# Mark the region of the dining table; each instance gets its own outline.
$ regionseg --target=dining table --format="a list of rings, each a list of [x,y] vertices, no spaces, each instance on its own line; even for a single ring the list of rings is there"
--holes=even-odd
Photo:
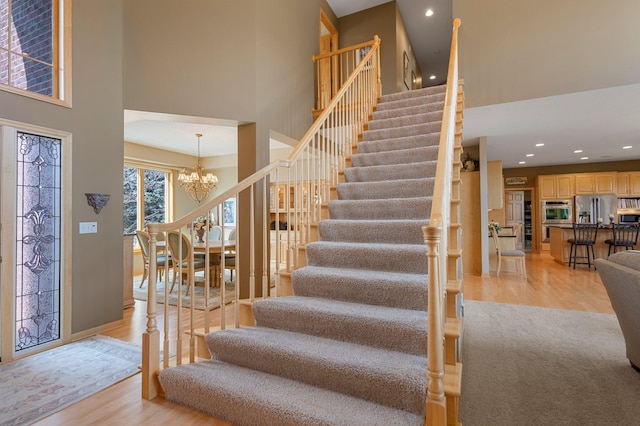
[[[201,243],[197,242],[192,244],[194,252],[207,252],[207,245],[208,243],[208,249],[210,254],[218,254],[223,251],[228,251],[235,250],[236,246],[236,240],[224,240],[224,242],[220,240],[211,240],[207,242],[206,241]]]
[[[221,240],[212,240],[208,242],[209,253],[212,254],[221,253],[223,246],[225,251],[235,250],[236,246],[236,240],[224,240],[224,246],[223,245]],[[192,245],[194,252],[206,252],[207,248],[207,241],[200,243],[201,242],[192,243]],[[162,240],[156,242],[156,248],[157,252],[166,250],[166,241]]]

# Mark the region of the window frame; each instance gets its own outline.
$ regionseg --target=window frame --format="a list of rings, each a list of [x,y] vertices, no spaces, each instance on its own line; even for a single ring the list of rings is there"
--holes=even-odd
[[[137,168],[137,191],[136,222],[137,230],[143,229],[145,225],[144,222],[144,170],[150,170],[162,172],[166,174],[165,196],[165,222],[168,223],[174,221],[174,192],[175,170],[168,167],[145,162],[129,160],[124,160],[123,167]],[[134,244],[135,250],[139,250],[136,243],[134,238]]]
[[[8,84],[0,83],[0,90],[65,107],[71,108],[71,93],[72,39],[72,34],[71,30],[72,22],[72,0],[52,0],[52,13],[54,17],[53,21],[52,42],[53,50],[52,54],[53,60],[52,68],[53,76],[53,96],[49,96],[12,86]],[[8,20],[10,33],[12,19],[9,12]],[[14,51],[0,48],[8,52],[9,56]]]

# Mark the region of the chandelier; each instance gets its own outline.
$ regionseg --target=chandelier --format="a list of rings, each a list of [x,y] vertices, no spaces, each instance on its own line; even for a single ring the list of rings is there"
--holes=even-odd
[[[180,185],[191,197],[195,201],[200,202],[205,198],[206,198],[210,191],[215,189],[219,179],[211,173],[204,174],[203,167],[200,162],[200,139],[203,135],[198,133],[196,136],[198,140],[198,156],[194,171],[188,174],[185,168],[179,173],[178,180]]]

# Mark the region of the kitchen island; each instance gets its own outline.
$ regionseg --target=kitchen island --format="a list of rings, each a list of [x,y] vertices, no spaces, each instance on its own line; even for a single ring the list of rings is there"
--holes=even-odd
[[[568,264],[571,244],[567,242],[574,237],[572,225],[549,225],[549,231],[550,253],[556,262]],[[611,225],[602,225],[598,230],[594,248],[595,258],[602,258],[606,259],[608,256],[609,245],[605,243],[605,240],[613,238]],[[579,249],[578,256],[584,256],[585,247],[580,245]],[[581,259],[577,262],[583,261],[585,259]],[[638,249],[637,245],[634,249]]]

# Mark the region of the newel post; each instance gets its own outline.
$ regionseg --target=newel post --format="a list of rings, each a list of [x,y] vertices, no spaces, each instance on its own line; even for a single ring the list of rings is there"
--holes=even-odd
[[[428,273],[428,346],[426,418],[426,425],[446,425],[446,401],[444,391],[444,343],[443,320],[443,306],[442,289],[445,284],[441,282],[441,275],[439,257],[443,227],[435,225],[423,226],[424,241],[427,247]]]
[[[156,283],[157,277],[157,262],[149,262],[148,292],[147,303],[147,317],[146,330],[143,334],[142,339],[142,395],[143,399],[150,400],[158,396],[160,392],[160,385],[157,377],[160,370],[160,340],[159,331],[157,327],[157,301],[156,286],[151,284]],[[157,255],[156,238],[157,233],[149,229],[150,238],[149,245],[149,259],[156,259]]]

